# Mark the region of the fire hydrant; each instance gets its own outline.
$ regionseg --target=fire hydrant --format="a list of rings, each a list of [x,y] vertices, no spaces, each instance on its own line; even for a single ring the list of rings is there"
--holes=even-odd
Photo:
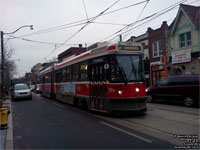
[[[8,127],[8,108],[2,107],[4,108],[0,108],[0,129],[7,129]]]

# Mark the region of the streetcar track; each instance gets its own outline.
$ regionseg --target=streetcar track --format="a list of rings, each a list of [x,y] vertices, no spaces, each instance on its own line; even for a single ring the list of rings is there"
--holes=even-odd
[[[172,112],[182,113],[187,114],[198,116],[200,115],[198,114],[187,112],[175,110],[164,108],[156,107],[148,106],[148,108],[155,109],[164,110]]]
[[[62,108],[65,107],[57,103],[53,102],[53,104]]]
[[[173,135],[173,134],[165,131],[153,128],[145,125],[141,124],[138,123],[127,119],[123,119],[123,120],[132,124],[144,127],[144,128],[152,130],[160,133],[164,133],[169,135]]]
[[[174,119],[164,118],[166,117],[160,117],[155,115],[147,114],[150,116],[162,119],[171,121],[175,122],[182,123],[194,126],[197,127],[195,126],[199,127],[199,125],[195,125],[187,122],[178,121]]]

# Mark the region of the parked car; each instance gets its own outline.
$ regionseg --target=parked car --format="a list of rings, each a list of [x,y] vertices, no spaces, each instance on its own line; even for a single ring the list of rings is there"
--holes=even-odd
[[[32,99],[32,95],[31,91],[27,85],[25,84],[18,84],[14,85],[14,86],[11,93],[12,99],[12,100],[21,99],[26,99],[24,98],[28,99]]]
[[[200,77],[199,75],[182,75],[180,76],[171,76],[163,79],[158,82],[158,83],[151,87],[147,88],[146,93],[147,91],[147,102],[152,102],[158,100],[158,99],[165,100],[169,101],[174,100],[182,102],[187,106],[193,107],[191,106],[199,107],[199,93],[200,87],[199,83]]]
[[[29,87],[32,92],[34,91],[35,87],[35,85],[30,85]]]
[[[34,91],[35,89],[35,93],[40,93],[40,84],[36,84]]]

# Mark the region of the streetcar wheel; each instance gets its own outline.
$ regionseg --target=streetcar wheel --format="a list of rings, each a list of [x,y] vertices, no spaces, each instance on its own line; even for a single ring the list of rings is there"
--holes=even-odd
[[[193,99],[190,97],[186,97],[184,100],[184,105],[190,107],[194,106],[194,99]]]

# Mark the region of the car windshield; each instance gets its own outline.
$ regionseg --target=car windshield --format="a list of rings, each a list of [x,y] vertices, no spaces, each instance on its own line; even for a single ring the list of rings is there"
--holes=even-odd
[[[14,89],[17,90],[22,90],[29,89],[27,85],[15,85]]]
[[[36,86],[34,85],[30,85],[30,88],[34,88]]]
[[[123,74],[125,78],[125,80],[130,81],[143,81],[144,79],[144,73],[143,69],[142,56],[136,55],[118,55],[120,56],[116,56],[116,58],[121,70],[122,70]]]

